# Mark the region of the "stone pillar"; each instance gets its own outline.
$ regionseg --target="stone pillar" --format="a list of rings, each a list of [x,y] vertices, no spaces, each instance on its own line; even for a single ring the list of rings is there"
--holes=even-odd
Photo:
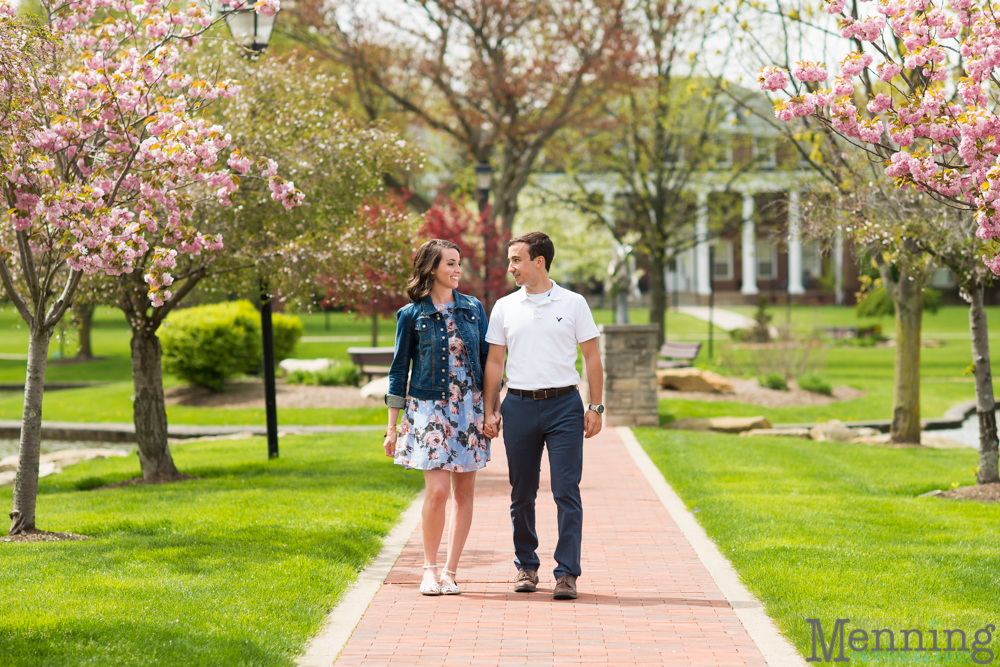
[[[601,335],[599,345],[604,371],[604,401],[606,408],[604,423],[605,428],[616,426],[659,426],[656,368],[658,327],[654,325],[600,325]]]
[[[706,296],[711,293],[710,279],[710,256],[708,238],[708,222],[709,212],[707,200],[708,192],[699,192],[697,196],[696,241],[695,249],[696,257],[696,294]]]
[[[757,266],[756,255],[756,236],[754,218],[754,198],[752,194],[744,194],[742,201],[742,293],[748,295],[755,295],[759,293],[756,281]]]
[[[803,275],[801,233],[800,228],[801,218],[798,192],[790,190],[788,208],[788,294],[793,295],[803,295],[805,291],[802,280]]]
[[[844,241],[842,229],[837,229],[835,234],[833,258],[834,279],[835,301],[836,305],[844,305],[843,269],[844,259]]]

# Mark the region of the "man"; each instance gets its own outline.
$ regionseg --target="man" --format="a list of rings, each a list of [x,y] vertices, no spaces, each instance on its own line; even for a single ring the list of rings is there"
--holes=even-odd
[[[540,564],[536,551],[539,542],[535,529],[535,502],[539,485],[542,450],[548,448],[553,496],[558,508],[558,541],[554,555],[556,561],[554,599],[577,599],[576,579],[581,575],[582,506],[579,486],[582,474],[583,440],[599,433],[602,426],[603,373],[597,342],[599,332],[584,297],[559,286],[547,276],[555,253],[551,239],[538,231],[511,240],[508,245],[509,269],[520,290],[497,301],[492,313],[485,340],[490,344],[484,375],[486,436],[497,437],[502,412],[511,491],[511,514],[516,567],[515,592],[535,592]],[[578,343],[585,358],[591,399],[594,403],[585,410],[577,386],[581,379],[575,367]],[[501,407],[496,406],[505,364],[509,389]]]

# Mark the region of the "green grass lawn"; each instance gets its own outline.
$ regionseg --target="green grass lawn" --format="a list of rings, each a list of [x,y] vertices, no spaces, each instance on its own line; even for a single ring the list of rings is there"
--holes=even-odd
[[[38,507],[39,528],[87,534],[93,539],[77,542],[20,544],[0,542],[0,597],[5,601],[0,616],[0,661],[5,667],[98,665],[111,666],[183,665],[193,667],[292,665],[306,640],[318,631],[327,612],[380,548],[382,540],[422,485],[422,477],[393,466],[382,454],[378,435],[357,433],[316,437],[284,437],[279,458],[268,462],[264,439],[192,443],[172,448],[179,469],[202,479],[160,486],[86,490],[141,474],[136,457],[86,462],[41,480]],[[0,488],[0,504],[10,506],[10,487]]]
[[[43,417],[48,421],[93,422],[132,422],[132,400],[133,388],[131,382],[118,382],[99,387],[53,391],[46,392],[43,399]],[[385,407],[356,408],[278,408],[279,425],[383,425],[387,419]],[[265,421],[264,409],[225,409],[174,405],[167,407],[168,423],[176,425],[262,425]],[[0,392],[0,419],[21,419],[23,397],[20,392]]]
[[[977,629],[995,621],[1000,599],[1000,551],[995,527],[1000,517],[1000,505],[916,497],[929,490],[973,483],[977,453],[971,450],[895,449],[784,438],[744,438],[721,434],[636,429],[636,435],[660,470],[739,574],[742,581],[764,604],[767,612],[804,656],[811,655],[811,628],[804,619],[818,618],[827,632],[838,618],[852,619],[854,628],[886,621],[891,628],[947,628]],[[868,653],[863,660],[875,664],[900,663],[900,655]],[[934,661],[934,654],[909,655],[913,662]],[[968,653],[952,657],[968,663]]]
[[[845,384],[868,392],[865,398],[826,406],[776,409],[727,402],[661,401],[660,410],[663,420],[730,415],[765,415],[774,423],[807,422],[836,418],[841,420],[886,419],[891,416],[893,357],[892,348],[830,346],[820,349],[817,371],[835,385]],[[59,350],[58,340],[53,341],[47,376],[48,381],[99,381],[115,383],[104,388],[55,392],[46,395],[44,413],[46,420],[121,422],[131,421],[129,331],[120,310],[100,307],[95,316],[93,347],[100,360],[78,364],[55,358]],[[923,349],[921,361],[923,417],[938,417],[954,404],[975,397],[971,378],[961,375],[971,362],[966,307],[947,306],[935,314],[925,314],[923,328],[925,337],[944,341],[944,346]],[[371,324],[346,313],[300,315],[305,326],[305,337],[292,353],[296,358],[331,358],[347,361],[348,346],[368,346]],[[330,409],[279,410],[279,420],[286,424],[379,424],[383,419],[382,408],[350,410]],[[167,411],[172,424],[260,424],[264,418],[261,410],[224,410],[175,406]],[[850,326],[872,322],[857,320],[853,308],[826,306],[795,306],[790,310],[794,328],[804,332],[821,326]],[[716,329],[712,359],[705,344],[695,363],[728,375],[745,373],[747,355],[754,353],[730,343],[726,333]],[[0,310],[0,353],[22,354],[27,352],[27,334],[16,313],[9,308]],[[666,319],[669,337],[681,340],[705,340],[708,324],[681,313],[668,312]],[[0,359],[0,382],[24,382],[24,360]],[[0,395],[0,419],[20,418],[20,398]],[[379,320],[379,345],[389,346],[393,344],[395,321],[391,318]],[[987,309],[993,333],[1000,339],[1000,306]],[[629,319],[634,323],[648,323],[648,310],[631,309]],[[609,309],[596,309],[594,315],[597,323],[611,323],[614,315]],[[73,335],[69,335],[63,351],[67,357],[76,353]],[[770,308],[776,324],[783,324],[784,308]],[[892,318],[885,318],[879,323],[891,335]],[[178,379],[168,375],[163,379],[166,387],[177,385]],[[738,307],[732,309],[751,315],[754,308]]]

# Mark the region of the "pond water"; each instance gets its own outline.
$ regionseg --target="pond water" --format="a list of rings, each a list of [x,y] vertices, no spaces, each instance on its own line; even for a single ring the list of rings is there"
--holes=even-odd
[[[977,449],[979,448],[979,427],[977,415],[975,413],[964,420],[961,427],[956,429],[951,429],[928,431],[929,434],[944,436],[963,443],[970,447]]]
[[[90,441],[63,441],[43,440],[41,444],[41,453],[44,454],[67,449],[109,448],[127,452],[135,451],[135,445],[126,443],[110,443]],[[0,439],[0,459],[17,453],[19,444],[18,440],[6,439]]]

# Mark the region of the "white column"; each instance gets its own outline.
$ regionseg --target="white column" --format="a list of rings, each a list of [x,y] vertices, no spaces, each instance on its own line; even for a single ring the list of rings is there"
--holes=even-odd
[[[788,209],[788,294],[793,295],[801,295],[805,292],[802,280],[803,269],[802,264],[802,251],[800,227],[801,218],[798,192],[790,190]]]
[[[837,229],[835,234],[833,258],[835,286],[835,301],[836,305],[843,305],[844,301],[843,271],[844,257],[844,244],[843,233],[841,229]]]
[[[696,292],[700,295],[709,295],[711,291],[710,284],[710,256],[708,238],[708,217],[709,213],[707,200],[708,192],[699,192],[697,196],[696,227],[696,244],[695,248],[696,256]]]
[[[742,202],[742,294],[754,295],[759,293],[756,281],[757,266],[756,255],[756,239],[755,224],[753,219],[754,213],[754,198],[752,194],[744,194]]]

